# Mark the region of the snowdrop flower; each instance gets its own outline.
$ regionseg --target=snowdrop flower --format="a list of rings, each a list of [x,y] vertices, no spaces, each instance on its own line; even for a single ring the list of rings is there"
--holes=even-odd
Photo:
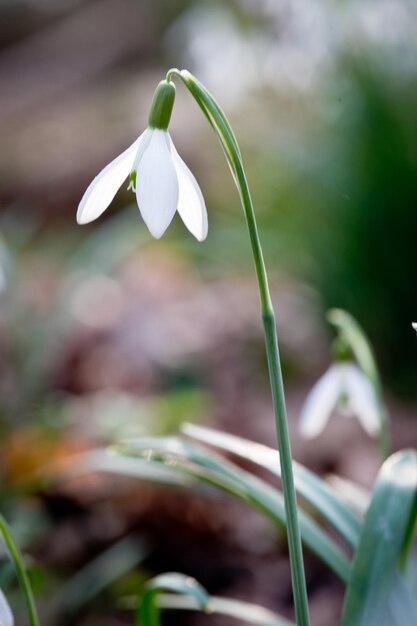
[[[333,410],[337,408],[346,416],[356,416],[369,435],[374,436],[380,431],[380,421],[376,396],[370,381],[353,362],[338,362],[333,364],[311,390],[302,409],[299,424],[300,433],[307,438],[314,438],[323,430]]]
[[[0,588],[0,626],[14,626],[14,618],[7,600]]]
[[[186,226],[199,241],[206,239],[208,227],[206,207],[201,191],[193,175],[176,150],[167,129],[169,124],[175,97],[175,85],[165,80],[160,82],[155,92],[149,116],[148,127],[135,142],[101,171],[88,187],[78,207],[77,220],[78,224],[85,224],[98,218],[110,204],[124,181],[129,178],[129,187],[135,194],[140,212],[151,234],[156,238],[160,238],[168,227],[177,209]]]

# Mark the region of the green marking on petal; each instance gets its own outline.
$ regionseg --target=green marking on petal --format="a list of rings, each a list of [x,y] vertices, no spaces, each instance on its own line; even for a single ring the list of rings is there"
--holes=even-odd
[[[129,181],[128,190],[132,190],[134,193],[136,190],[136,184],[137,174],[136,170],[134,170],[130,173],[129,177]]]
[[[342,391],[342,392],[338,400],[338,404],[339,408],[348,408],[349,406],[349,395],[345,392],[347,391]]]

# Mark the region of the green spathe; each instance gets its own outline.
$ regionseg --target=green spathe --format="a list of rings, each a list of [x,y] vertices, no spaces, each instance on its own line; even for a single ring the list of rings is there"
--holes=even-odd
[[[174,103],[176,90],[174,84],[166,80],[162,80],[158,85],[155,91],[152,102],[148,120],[148,124],[150,128],[165,130],[167,130],[170,120]]]

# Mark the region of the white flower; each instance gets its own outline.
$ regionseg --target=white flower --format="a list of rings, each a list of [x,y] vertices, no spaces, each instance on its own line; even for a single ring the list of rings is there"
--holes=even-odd
[[[135,192],[138,206],[142,216],[152,235],[156,238],[160,238],[169,225],[177,209],[189,231],[200,241],[206,239],[208,227],[206,207],[200,188],[192,173],[177,152],[167,129],[169,124],[175,97],[175,86],[170,81],[161,81],[155,92],[149,116],[149,126],[132,145],[103,169],[88,187],[79,205],[77,213],[77,223],[83,224],[93,221],[101,215],[110,204],[124,181],[129,177],[129,188]]]
[[[14,626],[14,618],[7,600],[0,588],[0,626]]]
[[[413,330],[414,329],[417,333],[417,323],[412,323]]]
[[[343,415],[350,416],[356,415],[363,427],[371,436],[375,436],[380,430],[380,421],[376,396],[371,382],[356,365],[350,362],[340,362],[332,365],[311,390],[301,411],[299,425],[300,433],[307,438],[314,438],[323,430],[331,414],[335,408],[339,408]]]

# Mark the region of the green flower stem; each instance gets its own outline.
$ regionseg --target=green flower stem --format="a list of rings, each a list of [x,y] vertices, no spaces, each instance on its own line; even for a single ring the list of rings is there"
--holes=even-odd
[[[9,527],[4,517],[0,513],[0,531],[2,535],[15,569],[16,574],[26,603],[29,619],[30,626],[39,626],[39,621],[36,607],[30,582],[22,556]]]
[[[288,541],[296,620],[298,626],[309,626],[308,602],[296,498],[294,484],[291,449],[288,428],[281,366],[279,352],[275,316],[270,295],[266,270],[252,201],[238,145],[230,124],[217,103],[201,83],[186,70],[171,69],[166,76],[168,81],[175,76],[181,79],[195,99],[216,133],[223,149],[239,193],[247,224],[258,283],[270,381],[275,417],[282,476],[282,482],[287,522]]]

